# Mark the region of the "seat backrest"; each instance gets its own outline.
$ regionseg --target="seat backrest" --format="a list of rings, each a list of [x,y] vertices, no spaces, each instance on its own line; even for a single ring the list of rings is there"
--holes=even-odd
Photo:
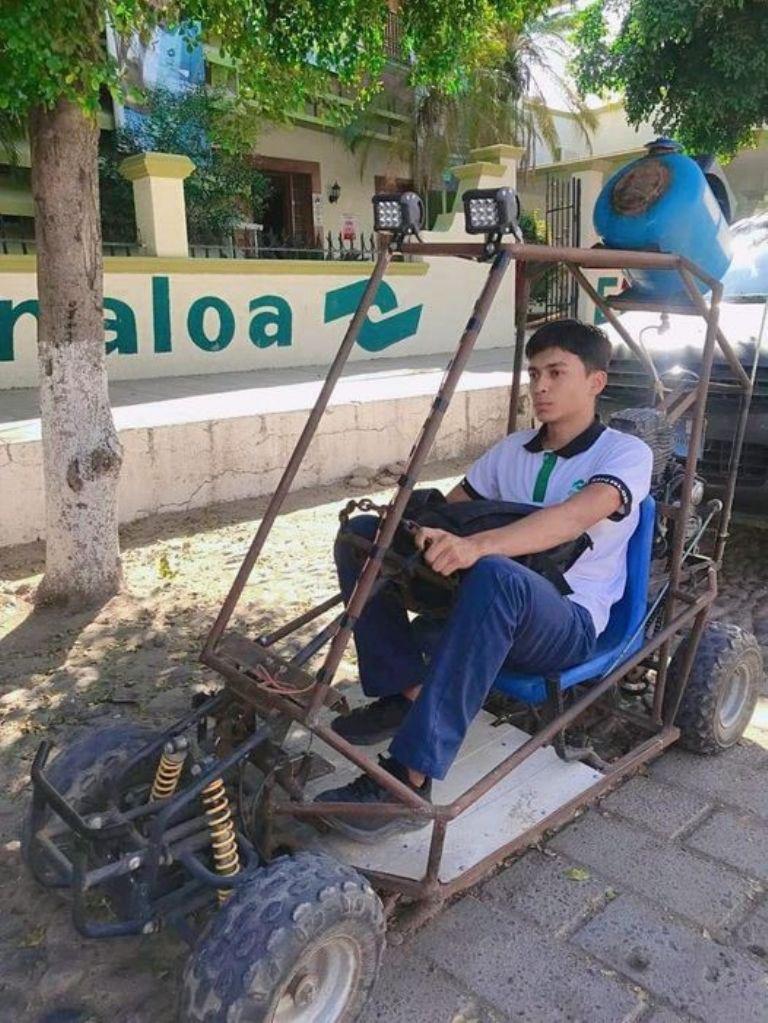
[[[641,503],[638,525],[629,541],[627,551],[627,579],[623,596],[612,608],[608,624],[604,633],[600,638],[601,645],[611,646],[619,644],[633,633],[643,620],[647,607],[651,558],[654,535],[656,512],[656,503],[652,496],[648,496]]]

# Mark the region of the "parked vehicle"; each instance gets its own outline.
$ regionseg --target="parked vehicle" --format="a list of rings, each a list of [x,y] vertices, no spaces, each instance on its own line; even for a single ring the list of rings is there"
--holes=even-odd
[[[723,280],[724,293],[720,308],[720,323],[746,371],[750,374],[768,298],[768,211],[734,223],[731,228],[734,245],[734,258]],[[621,321],[633,337],[641,339],[661,375],[670,380],[695,373],[700,363],[706,325],[701,316],[653,311],[628,311],[621,314]],[[762,512],[768,507],[768,329],[764,328],[747,430],[737,478],[736,507],[743,511]],[[728,474],[732,452],[733,423],[742,400],[740,393],[711,393],[708,398],[706,430],[699,469],[714,496],[721,492]],[[647,373],[609,323],[604,325],[614,343],[615,353],[604,401],[604,412],[608,414],[617,408],[643,404],[648,395]],[[722,353],[717,350],[711,379],[717,383],[729,379],[730,372]]]

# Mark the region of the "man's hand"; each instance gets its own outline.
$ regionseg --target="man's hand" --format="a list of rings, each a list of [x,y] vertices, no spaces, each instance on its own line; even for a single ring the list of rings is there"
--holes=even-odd
[[[420,527],[414,537],[417,545],[424,553],[424,558],[428,566],[441,575],[449,576],[458,570],[471,568],[481,555],[481,551],[473,536],[461,537],[440,529]]]

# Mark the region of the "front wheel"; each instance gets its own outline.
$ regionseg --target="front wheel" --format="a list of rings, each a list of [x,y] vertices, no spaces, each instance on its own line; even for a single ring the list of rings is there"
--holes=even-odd
[[[694,660],[688,682],[674,722],[681,730],[681,744],[699,754],[716,754],[736,744],[743,734],[754,712],[764,671],[761,649],[755,636],[732,624],[709,622],[704,629]],[[668,692],[674,689],[685,655],[688,641],[683,641],[670,662]]]
[[[116,773],[123,765],[156,737],[157,733],[137,725],[122,724],[89,731],[68,746],[60,750],[47,769],[48,778],[59,792],[81,816],[104,809],[109,786]],[[70,880],[59,863],[50,860],[36,833],[56,816],[49,807],[37,812],[31,799],[22,828],[21,842],[22,860],[38,882],[45,887],[67,887]],[[151,769],[149,775],[141,780],[151,784],[152,776]]]
[[[180,1019],[185,1023],[353,1023],[359,1017],[377,978],[384,947],[385,922],[382,904],[366,880],[356,870],[325,855],[303,852],[291,857],[282,857],[254,874],[249,881],[235,889],[204,930],[185,967],[181,994]]]

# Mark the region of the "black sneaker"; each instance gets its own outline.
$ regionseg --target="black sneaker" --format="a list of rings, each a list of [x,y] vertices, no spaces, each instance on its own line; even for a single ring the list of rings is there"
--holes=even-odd
[[[369,745],[384,741],[393,737],[399,728],[412,705],[412,701],[399,693],[390,696],[382,697],[363,707],[356,708],[349,714],[336,717],[331,723],[331,728],[346,741],[356,745]]]
[[[422,819],[393,817],[369,816],[364,815],[341,818],[330,816],[322,818],[333,829],[353,840],[368,844],[374,843],[391,835],[423,828],[430,822]],[[377,804],[393,802],[397,799],[368,775],[364,773],[343,787],[324,791],[315,797],[314,803],[333,802]],[[394,759],[379,756],[379,762],[384,768],[427,800],[431,800],[431,779],[427,779],[419,788],[410,782],[406,768]]]

